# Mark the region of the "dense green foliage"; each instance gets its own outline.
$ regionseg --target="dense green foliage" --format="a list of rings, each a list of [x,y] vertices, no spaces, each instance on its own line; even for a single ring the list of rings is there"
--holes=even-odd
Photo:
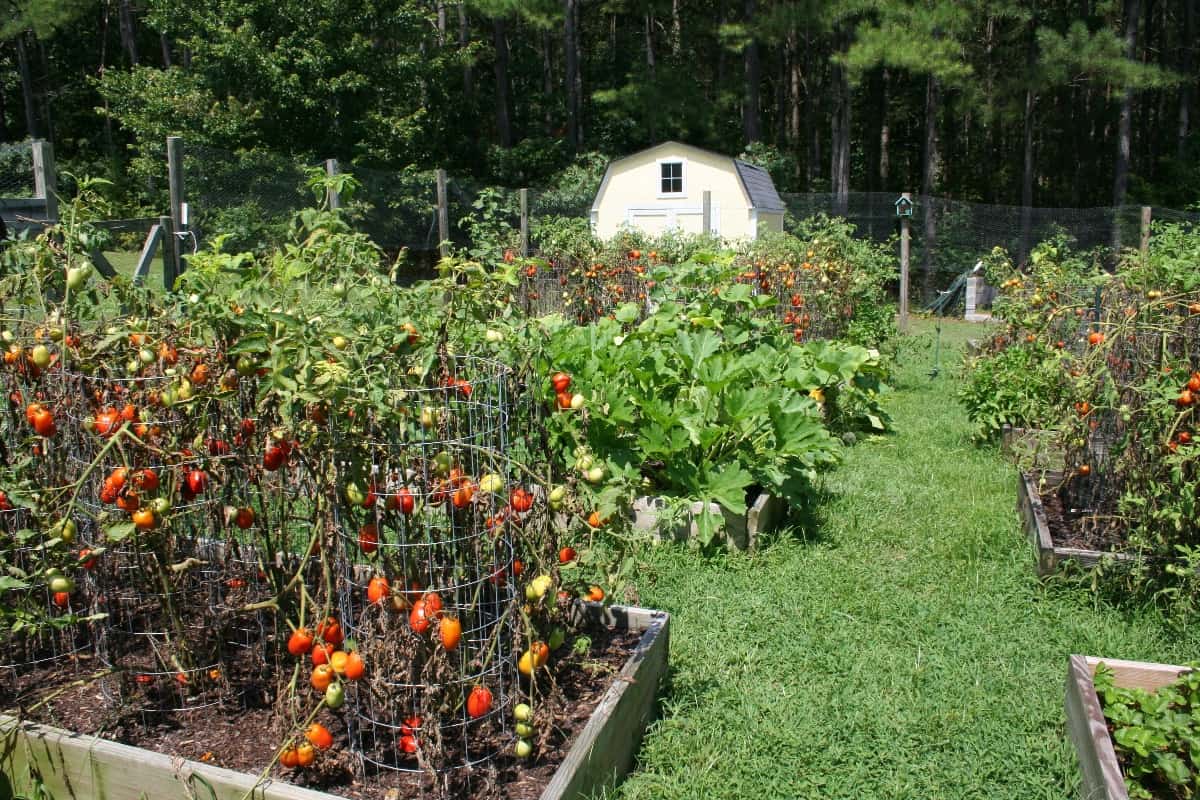
[[[1110,725],[1113,745],[1122,763],[1125,782],[1131,800],[1151,800],[1155,798],[1192,797],[1198,782],[1197,771],[1200,767],[1200,682],[1200,671],[1187,672],[1176,683],[1154,690],[1116,687],[1112,670],[1100,663],[1095,671],[1095,687],[1102,701],[1104,714]]]
[[[1087,4],[1010,2],[815,3],[638,0],[623,4],[470,0],[461,3],[258,0],[188,3],[181,0],[4,0],[0,42],[0,141],[49,136],[74,171],[120,178],[130,196],[162,190],[145,180],[168,132],[182,134],[194,145],[342,160],[392,169],[445,167],[454,174],[506,185],[541,186],[570,166],[672,137],[745,157],[769,168],[786,190],[911,190],[1016,204],[1027,186],[1036,206],[1100,205],[1125,197],[1112,189],[1123,91],[1132,91],[1131,195],[1177,208],[1195,202],[1200,146],[1195,130],[1197,11],[1192,0]]]

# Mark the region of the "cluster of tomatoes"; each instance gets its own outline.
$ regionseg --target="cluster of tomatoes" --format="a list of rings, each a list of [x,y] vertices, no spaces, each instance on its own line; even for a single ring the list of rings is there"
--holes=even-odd
[[[310,684],[321,697],[323,706],[333,710],[339,710],[345,703],[345,682],[360,680],[365,675],[366,665],[358,651],[337,649],[346,641],[341,626],[335,618],[329,616],[314,628],[298,627],[294,629],[287,643],[288,652],[298,658],[309,655],[312,665]],[[326,727],[314,722],[306,731],[307,746],[303,743],[285,748],[279,757],[284,767],[308,767],[316,760],[314,750],[327,750],[332,746],[333,737]]]
[[[586,400],[582,394],[570,392],[572,378],[564,372],[557,372],[550,378],[556,401],[556,407],[560,410],[580,410],[585,406]]]

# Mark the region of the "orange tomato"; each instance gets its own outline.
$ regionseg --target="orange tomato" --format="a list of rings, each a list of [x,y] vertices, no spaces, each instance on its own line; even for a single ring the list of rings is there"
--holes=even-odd
[[[462,632],[462,626],[460,620],[454,617],[444,616],[440,622],[440,636],[443,647],[448,651],[452,651],[456,649],[460,643]]]
[[[333,740],[332,735],[328,729],[319,723],[314,722],[305,730],[305,737],[311,745],[320,750],[324,750],[328,749],[332,746]]]
[[[336,674],[332,666],[328,664],[321,664],[314,668],[311,678],[311,684],[317,692],[324,693],[335,678]]]

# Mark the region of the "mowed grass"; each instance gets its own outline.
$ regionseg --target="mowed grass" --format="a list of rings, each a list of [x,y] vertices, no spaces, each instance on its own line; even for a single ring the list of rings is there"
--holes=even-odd
[[[622,798],[894,798],[906,800],[1075,797],[1078,765],[1064,728],[1063,687],[1067,657],[1072,653],[1175,662],[1198,658],[1200,635],[1173,633],[1154,609],[1112,607],[1070,581],[1039,582],[1015,512],[1015,474],[994,449],[973,445],[964,413],[954,400],[963,343],[983,330],[965,323],[944,324],[942,375],[932,380],[932,323],[920,321],[901,352],[896,391],[888,402],[897,433],[861,441],[828,479],[814,530],[784,534],[757,554],[706,558],[679,547],[654,548],[639,585],[643,604],[672,612],[671,675],[660,718],[644,738],[636,771],[614,794]]]

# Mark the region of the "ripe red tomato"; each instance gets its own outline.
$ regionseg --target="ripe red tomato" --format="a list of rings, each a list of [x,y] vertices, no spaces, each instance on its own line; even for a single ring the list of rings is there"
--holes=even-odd
[[[60,608],[64,608],[68,606],[70,601],[70,592],[55,592],[53,595],[53,603]]]
[[[556,372],[551,379],[552,386],[556,394],[563,393],[567,391],[571,383],[571,377],[563,372]]]
[[[113,407],[108,407],[95,416],[92,427],[95,433],[102,437],[109,437],[117,431],[121,423],[121,417],[119,412]]]
[[[140,470],[133,475],[133,484],[136,488],[151,492],[155,491],[160,487],[160,482],[157,473],[152,469],[147,468]]]
[[[33,413],[31,423],[34,430],[38,435],[48,438],[53,437],[57,431],[53,414],[47,409],[39,405]]]
[[[572,562],[577,558],[577,554],[574,548],[566,546],[559,550],[559,562],[564,565]]]
[[[474,496],[475,491],[473,482],[467,481],[457,488],[452,495],[452,503],[455,508],[461,509],[469,505]]]
[[[316,754],[313,746],[307,742],[300,744],[297,748],[297,767],[304,768],[311,766],[315,761]]]
[[[254,524],[255,518],[255,514],[252,508],[248,507],[242,507],[237,509],[234,518],[234,522],[239,529],[245,530],[250,528]]]
[[[358,543],[361,550],[366,554],[374,553],[378,549],[379,539],[377,527],[374,523],[368,523],[361,527],[358,534]]]
[[[204,492],[208,485],[209,481],[209,476],[204,470],[196,469],[192,469],[187,474],[186,480],[188,488],[194,495],[198,495]]]
[[[318,666],[328,664],[331,656],[334,651],[334,646],[328,643],[322,642],[313,643],[311,650],[311,661],[314,666]]]
[[[1093,331],[1088,336],[1088,343],[1093,346],[1098,345],[1104,342],[1105,338],[1104,334],[1097,331]]]
[[[418,733],[423,723],[422,717],[414,715],[404,719],[400,729],[402,734],[411,735]]]
[[[330,664],[321,664],[314,667],[311,678],[311,684],[316,691],[323,694],[336,677],[336,673]]]
[[[586,599],[595,602],[602,602],[605,597],[605,593],[603,589],[596,585],[591,585]]]
[[[476,719],[485,715],[491,708],[493,701],[493,696],[490,690],[485,687],[476,685],[471,691],[467,699],[466,708],[469,716]]]
[[[413,495],[407,487],[402,487],[388,498],[386,505],[388,509],[394,511],[398,510],[403,514],[407,516],[413,513],[415,506],[415,501]]]
[[[1184,389],[1179,395],[1177,399],[1177,404],[1181,407],[1189,407],[1193,405],[1194,399],[1192,392],[1188,389]]]
[[[556,399],[557,407],[561,410],[569,410],[571,406],[572,395],[567,392],[560,392],[556,394]]]
[[[307,729],[305,733],[306,740],[319,750],[324,750],[328,749],[332,746],[333,740],[332,735],[329,730],[319,723],[313,722]]]
[[[276,445],[267,449],[263,458],[263,467],[269,471],[276,471],[282,466],[286,458],[286,455],[281,447]]]
[[[362,678],[365,671],[365,664],[357,651],[350,651],[347,655],[344,666],[344,677],[348,680],[354,681]]]
[[[376,576],[370,579],[367,589],[367,597],[370,604],[375,605],[381,605],[390,595],[390,585],[388,579],[382,576]]]
[[[314,641],[314,637],[310,629],[303,627],[295,629],[288,640],[287,648],[290,654],[298,657],[308,653],[313,647]]]
[[[1187,385],[1187,389],[1194,393],[1200,392],[1200,373],[1193,373],[1189,379]]]
[[[438,618],[443,607],[443,603],[441,597],[435,592],[428,592],[423,596],[422,600],[425,604],[428,614],[434,618]]]
[[[398,746],[401,751],[407,754],[415,754],[419,746],[417,740],[412,734],[402,734],[399,739]]]
[[[444,616],[440,622],[440,636],[443,647],[448,651],[452,651],[457,648],[461,639],[462,631],[462,627],[461,623],[456,617]]]
[[[510,493],[510,503],[514,511],[521,513],[528,512],[532,507],[534,499],[532,494],[522,487],[516,487]]]
[[[333,617],[328,617],[325,621],[319,624],[316,629],[316,635],[320,637],[326,642],[336,647],[344,641],[344,633],[338,621]]]
[[[410,614],[410,626],[414,633],[422,635],[428,631],[431,624],[431,616],[423,599],[414,604]]]
[[[280,765],[286,768],[296,768],[299,764],[299,757],[297,748],[293,746],[285,749],[280,753],[279,760]]]
[[[81,567],[86,570],[92,570],[96,566],[97,558],[91,555],[91,548],[84,548],[79,551],[78,557]]]

